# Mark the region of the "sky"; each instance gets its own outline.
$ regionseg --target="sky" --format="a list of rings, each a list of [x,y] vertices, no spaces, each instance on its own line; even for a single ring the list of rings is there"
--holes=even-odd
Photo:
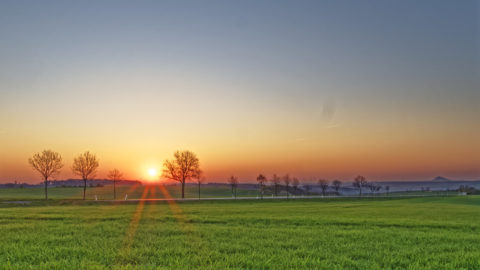
[[[189,149],[197,154],[208,181],[223,181],[233,174],[243,181],[253,181],[258,174],[289,173],[307,181],[320,178],[350,180],[359,174],[375,181],[404,180],[428,180],[440,175],[454,179],[480,179],[480,3],[474,0],[454,1],[431,0],[423,1],[67,1],[8,1],[0,0],[0,182],[14,181],[36,183],[42,178],[27,165],[28,158],[44,149],[51,149],[62,154],[65,166],[56,179],[75,177],[71,171],[72,158],[87,150],[96,154],[101,163],[96,178],[105,178],[108,170],[119,168],[128,179],[156,180],[146,173],[151,168],[161,171],[163,161],[173,156],[174,151]]]

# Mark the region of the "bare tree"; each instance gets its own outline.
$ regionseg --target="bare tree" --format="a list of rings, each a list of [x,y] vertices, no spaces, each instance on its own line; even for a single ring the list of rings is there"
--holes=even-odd
[[[233,195],[236,199],[237,193],[237,189],[238,181],[237,177],[236,177],[232,175],[228,180],[229,184],[231,185],[232,191],[232,197]]]
[[[318,182],[318,183],[320,186],[322,190],[322,195],[325,196],[326,194],[326,190],[327,190],[329,186],[329,182],[327,180],[323,179],[319,179]]]
[[[359,189],[359,194],[361,197],[362,193],[362,187],[365,187],[367,184],[366,178],[363,176],[358,175],[354,180],[353,185],[353,186]]]
[[[274,193],[276,197],[278,194],[278,188],[280,184],[281,179],[280,178],[280,177],[275,174],[273,174],[273,176],[271,180],[272,184],[274,188]]]
[[[198,187],[198,198],[200,201],[201,185],[202,183],[206,181],[205,180],[206,178],[202,176],[203,174],[203,172],[199,169],[196,173],[194,177],[197,181]]]
[[[292,181],[292,185],[294,189],[294,194],[296,195],[297,190],[300,183],[298,179],[294,177]]]
[[[369,183],[368,184],[367,182],[366,187],[370,189],[371,193],[374,193],[376,189],[376,184],[372,182]]]
[[[182,199],[184,198],[184,193],[185,185],[186,181],[190,180],[195,177],[195,176],[199,170],[199,160],[196,155],[196,154],[190,151],[186,150],[187,151],[176,151],[174,154],[174,159],[170,160],[165,160],[164,162],[163,177],[172,180],[177,181],[181,183],[181,187]]]
[[[291,181],[289,174],[287,174],[283,176],[283,180],[286,188],[287,198],[288,200],[289,194],[289,188]]]
[[[32,157],[28,159],[29,164],[37,171],[41,174],[44,180],[45,188],[45,199],[48,200],[48,189],[47,191],[48,181],[49,177],[53,176],[58,173],[59,173],[61,168],[63,167],[62,158],[60,154],[51,150],[45,150],[41,153],[35,153]]]
[[[111,180],[113,181],[114,193],[114,200],[116,200],[116,181],[121,180],[123,176],[123,175],[119,170],[115,168],[116,169],[110,170],[107,177]]]
[[[98,167],[99,167],[99,163],[97,159],[95,154],[91,154],[88,150],[84,153],[79,155],[78,157],[74,158],[74,160],[72,168],[73,173],[77,175],[81,176],[84,181],[84,185],[83,200],[85,200],[86,190],[86,184],[88,179],[92,179],[95,175]]]
[[[263,174],[259,174],[256,179],[259,185],[259,188],[261,199],[263,199],[263,196],[265,184],[267,180],[265,176]]]
[[[310,195],[310,193],[311,185],[309,184],[304,184],[303,186],[305,190],[306,195]]]
[[[381,187],[381,185],[378,185],[372,182],[369,183],[368,184],[367,182],[366,187],[368,187],[373,194],[376,194],[374,193],[380,191]]]
[[[335,190],[338,195],[339,193],[339,191],[341,187],[342,183],[341,181],[337,179],[338,180],[334,180],[333,183],[332,183]]]

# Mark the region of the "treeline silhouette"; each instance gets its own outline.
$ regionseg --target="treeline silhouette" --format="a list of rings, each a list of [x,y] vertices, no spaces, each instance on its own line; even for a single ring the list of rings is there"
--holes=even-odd
[[[181,199],[185,198],[185,186],[187,182],[195,182],[198,186],[198,197],[200,200],[201,192],[201,186],[206,180],[200,167],[200,163],[196,154],[187,150],[174,152],[172,159],[165,160],[163,166],[162,177],[175,181],[180,183],[181,191]],[[258,196],[262,199],[268,192],[273,196],[280,196],[283,192],[285,197],[303,195],[310,195],[314,185],[311,181],[303,183],[296,177],[291,177],[288,173],[282,176],[273,173],[272,178],[268,178],[263,174],[259,174],[256,179],[258,190]],[[59,173],[64,166],[62,156],[57,152],[50,150],[45,150],[40,153],[35,153],[32,157],[28,159],[28,163],[41,175],[44,182],[45,192],[45,199],[48,199],[48,187],[49,179]],[[99,166],[99,160],[95,154],[87,151],[73,158],[72,172],[80,177],[83,181],[83,201],[86,197],[87,181],[92,180],[96,176]],[[368,182],[364,176],[360,175],[353,179],[353,187],[358,189],[359,196],[362,196],[362,189],[369,189],[371,193],[379,192],[383,187],[374,182]],[[327,191],[330,187],[335,191],[332,195],[340,195],[340,190],[343,184],[340,180],[329,181],[325,179],[319,179],[315,181],[320,188],[323,196],[327,196]],[[119,181],[123,180],[123,174],[119,169],[115,168],[108,172],[107,177],[113,184],[113,197],[115,201],[117,197],[116,190],[116,186]],[[227,181],[231,188],[232,197],[237,197],[237,189],[240,183],[237,176],[232,175]],[[384,187],[387,195],[389,191],[389,186]]]

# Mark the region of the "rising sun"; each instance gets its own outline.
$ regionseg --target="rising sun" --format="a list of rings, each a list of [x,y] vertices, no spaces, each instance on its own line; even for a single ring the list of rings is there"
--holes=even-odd
[[[153,177],[157,175],[157,170],[155,168],[151,168],[149,169],[148,170],[148,174]]]

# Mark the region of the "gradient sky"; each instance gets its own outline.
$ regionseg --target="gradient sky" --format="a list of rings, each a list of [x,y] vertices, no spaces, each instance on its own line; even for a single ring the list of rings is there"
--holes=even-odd
[[[480,44],[480,1],[138,1],[2,1],[0,5],[0,181],[40,182],[41,178],[26,164],[29,156],[44,149],[51,149],[61,153],[67,165],[57,179],[73,177],[70,168],[74,156],[86,150],[96,153],[100,160],[99,178],[116,166],[130,179],[148,179],[147,168],[161,168],[162,162],[180,148],[196,151],[209,181],[221,181],[231,174],[238,175],[242,181],[251,180],[258,174],[289,173],[303,179],[324,178],[349,180],[360,173],[373,180],[426,180],[439,175],[459,179],[480,179]]]

